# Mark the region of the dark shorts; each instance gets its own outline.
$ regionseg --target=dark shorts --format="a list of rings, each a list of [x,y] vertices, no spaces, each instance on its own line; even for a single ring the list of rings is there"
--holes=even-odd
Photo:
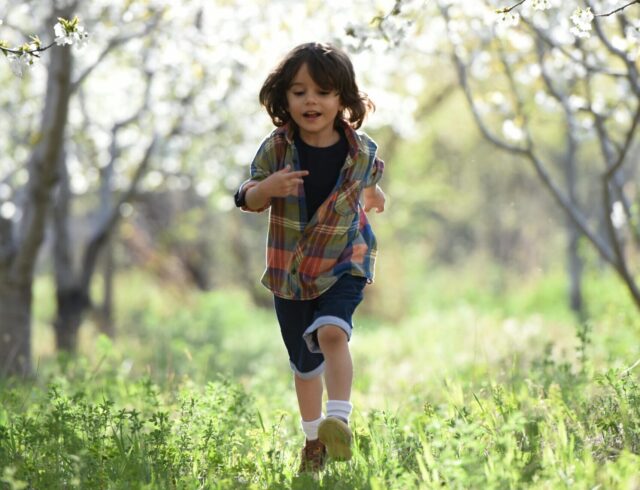
[[[350,340],[353,327],[352,320],[353,313],[363,298],[363,291],[367,281],[366,278],[345,274],[328,290],[317,298],[310,300],[288,300],[274,296],[274,304],[283,339],[288,352],[291,368],[299,377],[305,379],[312,378],[322,373],[324,369],[324,358],[320,350],[317,338],[317,330],[324,325],[334,325],[344,330]]]

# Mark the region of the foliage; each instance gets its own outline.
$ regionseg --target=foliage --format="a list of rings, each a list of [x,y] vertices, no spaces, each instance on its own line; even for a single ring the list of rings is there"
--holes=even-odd
[[[392,326],[373,318],[357,318],[353,347],[356,369],[353,461],[347,465],[331,464],[318,480],[295,474],[301,439],[291,383],[272,312],[255,310],[244,294],[226,290],[195,298],[154,286],[132,275],[126,283],[121,336],[115,343],[101,337],[84,346],[85,354],[76,360],[43,358],[38,378],[31,382],[7,381],[0,389],[0,488],[363,488],[561,488],[570,487],[632,488],[639,483],[636,469],[640,461],[640,388],[636,369],[625,369],[639,352],[630,348],[626,335],[637,336],[640,324],[629,321],[622,330],[611,314],[634,311],[627,298],[619,294],[590,302],[598,307],[585,358],[570,353],[577,346],[570,332],[571,318],[545,289],[555,290],[558,278],[499,294],[471,295],[449,282],[455,273],[431,278],[440,296],[415,297],[416,308]],[[538,318],[518,313],[527,301],[543,315]],[[610,356],[602,359],[597,350],[607,343]],[[610,276],[597,281],[619,288]],[[141,291],[133,302],[132,291]]]
[[[300,439],[282,424],[284,415],[271,424],[264,422],[277,409],[261,407],[236,383],[222,378],[199,387],[187,379],[164,391],[147,376],[134,381],[99,372],[83,381],[72,382],[64,376],[53,377],[43,386],[3,386],[0,416],[0,460],[5,488],[20,488],[21,482],[35,488],[309,488],[309,478],[294,475],[296,443]],[[319,488],[409,488],[446,486],[456,488],[496,488],[601,485],[607,488],[638,484],[635,466],[640,463],[640,385],[630,376],[613,369],[591,380],[567,373],[563,366],[550,363],[543,368],[535,364],[524,379],[513,383],[488,382],[477,388],[449,381],[441,388],[448,391],[448,402],[435,405],[425,397],[413,397],[398,414],[374,409],[355,418],[355,459],[348,466],[332,466],[315,485]]]
[[[54,26],[55,41],[44,47],[38,35],[34,35],[30,36],[30,42],[25,43],[21,46],[10,48],[7,41],[0,39],[0,50],[6,57],[14,74],[19,77],[22,77],[26,69],[30,68],[40,56],[39,53],[45,51],[55,45],[61,46],[74,45],[79,48],[83,47],[88,41],[88,34],[80,23],[79,19],[76,15],[71,21],[59,16],[58,21]],[[0,18],[0,26],[4,23]]]

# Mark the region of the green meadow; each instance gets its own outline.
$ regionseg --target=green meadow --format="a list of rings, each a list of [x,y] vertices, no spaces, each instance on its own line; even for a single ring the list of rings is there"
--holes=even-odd
[[[565,488],[636,489],[640,487],[640,390],[638,372],[640,320],[618,282],[607,274],[589,277],[587,295],[591,320],[579,325],[559,299],[565,286],[561,274],[515,282],[500,294],[482,287],[481,281],[457,283],[463,272],[434,271],[423,289],[414,291],[401,310],[372,316],[366,301],[386,296],[382,284],[371,285],[358,316],[351,347],[356,370],[353,400],[354,459],[349,463],[333,463],[318,477],[297,474],[299,450],[303,442],[289,367],[272,310],[256,307],[242,290],[227,289],[199,295],[159,287],[140,274],[131,274],[118,281],[119,331],[114,341],[98,333],[90,321],[80,336],[80,356],[72,359],[52,353],[53,336],[47,321],[51,314],[51,284],[43,280],[36,285],[35,352],[38,374],[28,382],[5,381],[0,390],[0,489],[117,488],[254,489],[270,488],[393,489],[428,488]]]

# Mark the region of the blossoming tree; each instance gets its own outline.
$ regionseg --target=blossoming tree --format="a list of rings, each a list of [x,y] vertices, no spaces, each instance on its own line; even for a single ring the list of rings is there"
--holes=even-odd
[[[582,265],[579,242],[588,242],[605,263],[609,264],[625,284],[636,305],[640,308],[640,289],[631,267],[640,245],[638,162],[633,150],[640,116],[640,84],[637,61],[640,50],[640,20],[628,14],[640,1],[588,0],[581,4],[556,0],[522,0],[509,4],[502,0],[467,2],[459,0],[413,1],[398,0],[387,14],[376,16],[370,26],[354,25],[349,32],[364,48],[371,39],[381,38],[396,46],[410,47],[426,55],[448,55],[452,61],[454,79],[462,90],[477,126],[484,138],[500,149],[530,163],[544,186],[567,217],[568,249],[571,306],[579,312],[582,307],[580,284]]]
[[[54,49],[51,53],[47,81],[47,91],[37,140],[28,159],[28,182],[25,188],[23,217],[18,224],[11,220],[15,207],[5,202],[0,210],[0,316],[2,320],[0,334],[0,372],[29,373],[31,368],[31,306],[33,278],[36,258],[43,239],[46,219],[51,203],[51,192],[57,179],[57,163],[61,157],[72,81],[70,77],[72,59],[69,49]],[[51,20],[58,19],[54,27],[56,39],[45,47],[37,36],[33,36],[30,42],[16,48],[10,48],[3,40],[1,49],[7,57],[14,73],[22,77],[25,69],[32,66],[39,54],[55,45],[72,45],[84,42],[87,36],[77,18],[67,21],[76,5],[72,4],[62,8],[53,8]]]

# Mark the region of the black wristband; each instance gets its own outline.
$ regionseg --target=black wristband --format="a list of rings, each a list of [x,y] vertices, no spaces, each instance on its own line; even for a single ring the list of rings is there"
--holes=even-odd
[[[240,208],[246,205],[246,199],[245,201],[246,194],[246,190],[244,189],[244,185],[238,189],[234,195],[234,198],[235,206]]]

